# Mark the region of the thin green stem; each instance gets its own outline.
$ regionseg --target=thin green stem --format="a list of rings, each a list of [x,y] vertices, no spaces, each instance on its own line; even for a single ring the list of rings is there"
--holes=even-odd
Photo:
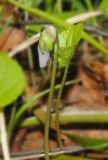
[[[62,143],[60,135],[60,131],[59,122],[59,108],[61,99],[62,93],[65,83],[68,71],[68,67],[65,67],[63,78],[61,84],[61,86],[58,93],[56,107],[55,106],[56,110],[56,116],[55,114],[56,120],[56,125],[57,137],[60,148],[62,148]]]
[[[46,116],[45,132],[45,159],[48,160],[49,160],[49,133],[50,119],[51,105],[52,107],[53,96],[55,83],[56,73],[57,67],[58,53],[58,46],[56,43],[54,51],[54,60],[52,69],[51,82],[50,87],[50,91],[48,101],[47,111]]]
[[[48,64],[47,71],[47,80],[49,80],[51,74],[51,70],[52,60],[50,59]]]
[[[61,19],[54,16],[50,14],[40,10],[39,9],[30,7],[22,3],[20,3],[14,0],[6,0],[9,2],[17,6],[18,7],[19,7],[35,15],[40,17],[41,18],[45,19],[53,24],[54,24],[59,27],[66,29],[72,25],[70,24],[69,23],[62,20]],[[104,46],[99,43],[87,33],[85,32],[83,32],[82,37],[84,39],[92,45],[98,49],[106,56],[108,56],[108,51]]]

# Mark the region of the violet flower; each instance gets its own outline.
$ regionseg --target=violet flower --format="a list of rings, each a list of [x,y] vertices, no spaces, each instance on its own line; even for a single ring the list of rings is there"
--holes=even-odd
[[[40,48],[38,45],[38,50],[39,64],[40,68],[42,68],[46,67],[50,58],[50,53],[48,49],[46,48],[45,47],[45,51],[43,55]]]
[[[44,26],[40,35],[39,43],[38,47],[38,51],[39,63],[40,68],[42,68],[46,67],[50,58],[50,52],[52,52],[54,48],[57,37],[57,35],[56,28],[50,25],[44,25]]]

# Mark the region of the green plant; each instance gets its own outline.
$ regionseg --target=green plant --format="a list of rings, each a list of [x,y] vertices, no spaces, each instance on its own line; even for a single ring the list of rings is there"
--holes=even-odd
[[[11,103],[16,100],[17,97],[23,92],[25,84],[25,80],[23,72],[20,66],[13,60],[4,53],[0,53],[0,122],[1,136],[1,140],[3,152],[4,158],[5,160],[9,160],[10,158],[9,152],[8,149],[7,137],[6,130],[4,114],[4,108]]]
[[[40,67],[44,67],[46,66],[50,56],[49,55],[49,51],[53,51],[54,56],[52,58],[52,72],[51,77],[50,94],[49,94],[47,110],[46,116],[45,135],[45,146],[46,160],[50,159],[49,158],[49,144],[48,146],[49,140],[49,129],[50,123],[49,125],[50,119],[50,113],[53,99],[53,95],[55,82],[56,75],[57,63],[57,61],[60,67],[61,68],[65,68],[63,78],[62,80],[60,89],[58,93],[56,107],[56,125],[58,141],[61,148],[62,147],[61,138],[60,139],[59,120],[59,108],[61,97],[68,71],[68,68],[70,64],[75,51],[75,49],[81,37],[83,30],[83,25],[81,24],[76,24],[78,25],[74,25],[68,29],[63,31],[61,34],[57,35],[56,29],[54,27],[50,26],[45,26],[40,36],[39,45],[39,55]]]

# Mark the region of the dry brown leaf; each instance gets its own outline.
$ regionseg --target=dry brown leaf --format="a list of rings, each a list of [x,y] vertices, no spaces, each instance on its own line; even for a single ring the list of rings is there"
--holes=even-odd
[[[106,93],[105,84],[108,80],[108,73],[107,66],[102,65],[97,63],[95,63],[94,67],[93,64],[90,72],[90,68],[88,68],[88,72],[83,69],[79,69],[78,75],[77,78],[82,80],[80,84],[77,84],[70,88],[70,89],[65,100],[66,100],[66,103],[73,103],[72,107],[77,109],[78,108],[82,110],[104,110],[108,109],[108,103],[106,99]],[[75,105],[74,103],[75,101]]]

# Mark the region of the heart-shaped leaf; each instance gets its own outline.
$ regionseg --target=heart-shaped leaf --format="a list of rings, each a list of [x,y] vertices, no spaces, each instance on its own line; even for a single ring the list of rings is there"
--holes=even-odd
[[[2,109],[6,106],[11,103],[23,92],[25,84],[25,80],[24,75],[22,69],[18,63],[14,60],[10,58],[10,57],[3,53],[0,53],[0,109]]]

